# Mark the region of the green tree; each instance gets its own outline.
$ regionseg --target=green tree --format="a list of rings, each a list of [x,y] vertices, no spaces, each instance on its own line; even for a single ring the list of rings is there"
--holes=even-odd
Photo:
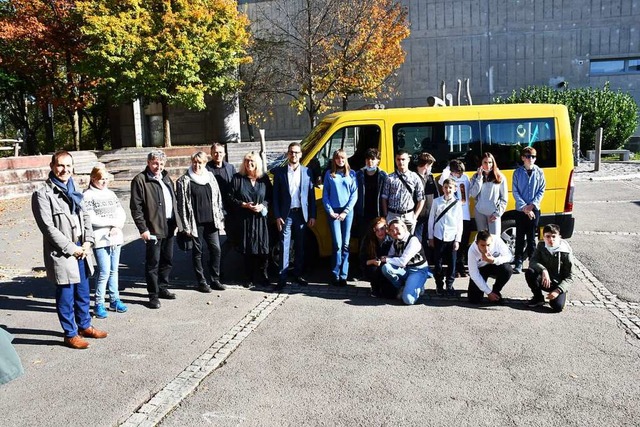
[[[247,29],[248,23],[246,16],[238,12],[236,2],[229,0],[150,0],[141,2],[137,0],[93,0],[77,2],[78,7],[82,12],[86,22],[82,32],[93,41],[87,52],[91,59],[89,63],[91,74],[102,78],[117,101],[131,101],[138,98],[162,104],[164,139],[164,146],[171,146],[169,115],[169,105],[181,105],[191,109],[200,110],[205,108],[205,95],[216,93],[224,94],[236,91],[239,85],[236,75],[237,66],[247,60],[245,50],[249,40]]]
[[[638,125],[638,106],[630,94],[619,91],[612,91],[608,81],[603,88],[588,87],[584,88],[556,90],[548,86],[529,86],[513,92],[509,97],[504,98],[498,97],[493,101],[497,103],[525,103],[523,102],[562,104],[567,106],[572,127],[579,113],[583,116],[581,126],[580,137],[581,151],[593,149],[595,144],[595,135],[598,128],[603,127],[603,149],[617,149],[622,147],[633,134]]]
[[[254,22],[252,29],[255,38],[263,41],[262,47],[269,47],[274,50],[269,56],[279,58],[272,66],[277,70],[268,69],[266,76],[257,90],[269,99],[278,95],[288,97],[299,113],[307,112],[311,127],[315,125],[317,116],[331,108],[338,99],[346,109],[349,97],[378,98],[388,87],[389,78],[403,62],[405,54],[400,43],[410,34],[406,8],[396,1],[390,0],[302,0],[298,2],[275,0],[267,5],[268,10],[258,10],[259,19]],[[261,60],[252,67],[260,67]]]

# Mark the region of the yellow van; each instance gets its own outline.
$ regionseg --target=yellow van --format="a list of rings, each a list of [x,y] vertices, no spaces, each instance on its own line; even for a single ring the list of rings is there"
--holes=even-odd
[[[499,167],[507,178],[510,193],[513,171],[519,166],[521,149],[532,145],[537,151],[537,165],[544,170],[546,181],[546,190],[541,206],[540,227],[552,223],[559,224],[563,238],[571,237],[574,227],[574,219],[572,215],[574,186],[573,175],[572,136],[567,108],[562,105],[540,104],[497,104],[489,105],[377,109],[338,112],[325,116],[302,142],[303,157],[302,163],[312,169],[318,179],[316,191],[318,218],[307,247],[314,255],[331,256],[331,239],[322,202],[321,174],[329,167],[333,152],[340,147],[347,152],[351,169],[357,170],[364,166],[364,154],[368,148],[378,148],[381,153],[380,167],[388,173],[393,172],[395,152],[401,148],[416,156],[423,151],[431,153],[437,159],[432,171],[437,176],[451,160],[458,159],[464,162],[469,177],[475,172],[485,151],[493,153]],[[503,239],[512,244],[515,233],[514,201],[511,196],[506,211],[502,218]]]

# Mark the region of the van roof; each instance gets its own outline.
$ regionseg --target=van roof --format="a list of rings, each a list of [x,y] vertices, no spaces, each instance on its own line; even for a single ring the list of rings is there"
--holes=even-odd
[[[344,120],[373,119],[385,119],[391,116],[399,115],[403,117],[402,121],[410,121],[421,116],[448,116],[449,120],[477,114],[488,118],[490,111],[490,118],[494,119],[505,118],[532,117],[553,116],[555,111],[559,109],[566,109],[565,105],[555,104],[528,104],[490,104],[455,106],[427,107],[390,108],[386,109],[367,109],[343,111],[331,113],[323,117],[322,121],[327,121],[332,122],[338,119]]]

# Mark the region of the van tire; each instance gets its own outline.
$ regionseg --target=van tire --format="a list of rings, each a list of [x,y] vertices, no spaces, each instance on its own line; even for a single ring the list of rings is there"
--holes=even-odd
[[[506,243],[512,253],[515,254],[516,227],[515,219],[506,219],[501,222],[501,236],[502,240]],[[526,252],[526,240],[525,242],[525,254]]]

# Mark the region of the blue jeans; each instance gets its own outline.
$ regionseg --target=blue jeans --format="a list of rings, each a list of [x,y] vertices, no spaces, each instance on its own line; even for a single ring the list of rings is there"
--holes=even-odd
[[[332,239],[332,274],[334,279],[346,280],[348,275],[349,265],[349,249],[351,228],[354,214],[351,210],[343,221],[335,220],[328,216],[328,218]],[[341,213],[342,210],[333,210],[337,213]]]
[[[105,300],[105,291],[108,287],[109,298],[111,302],[119,300],[118,277],[118,273],[121,245],[109,246],[95,249],[98,274],[96,281],[95,304],[104,304]]]
[[[75,284],[60,285],[56,285],[56,311],[65,336],[69,338],[78,335],[78,328],[83,329],[88,329],[91,325],[91,318],[89,313],[90,303],[90,292],[89,281],[86,272],[86,260],[78,260],[80,276],[80,282]]]
[[[295,278],[302,275],[304,256],[304,245],[305,223],[303,214],[300,208],[295,210],[291,210],[285,220],[281,233],[280,240],[282,259],[279,275],[280,280],[286,280],[287,278],[290,261],[291,240],[293,239],[294,243],[294,268],[293,273]]]
[[[384,264],[382,267],[382,273],[397,289],[401,288],[404,283],[404,288],[402,292],[402,299],[405,304],[412,305],[416,302],[422,293],[427,280],[431,275],[429,268],[426,264],[419,267],[409,267],[405,268],[394,266],[390,264]]]

